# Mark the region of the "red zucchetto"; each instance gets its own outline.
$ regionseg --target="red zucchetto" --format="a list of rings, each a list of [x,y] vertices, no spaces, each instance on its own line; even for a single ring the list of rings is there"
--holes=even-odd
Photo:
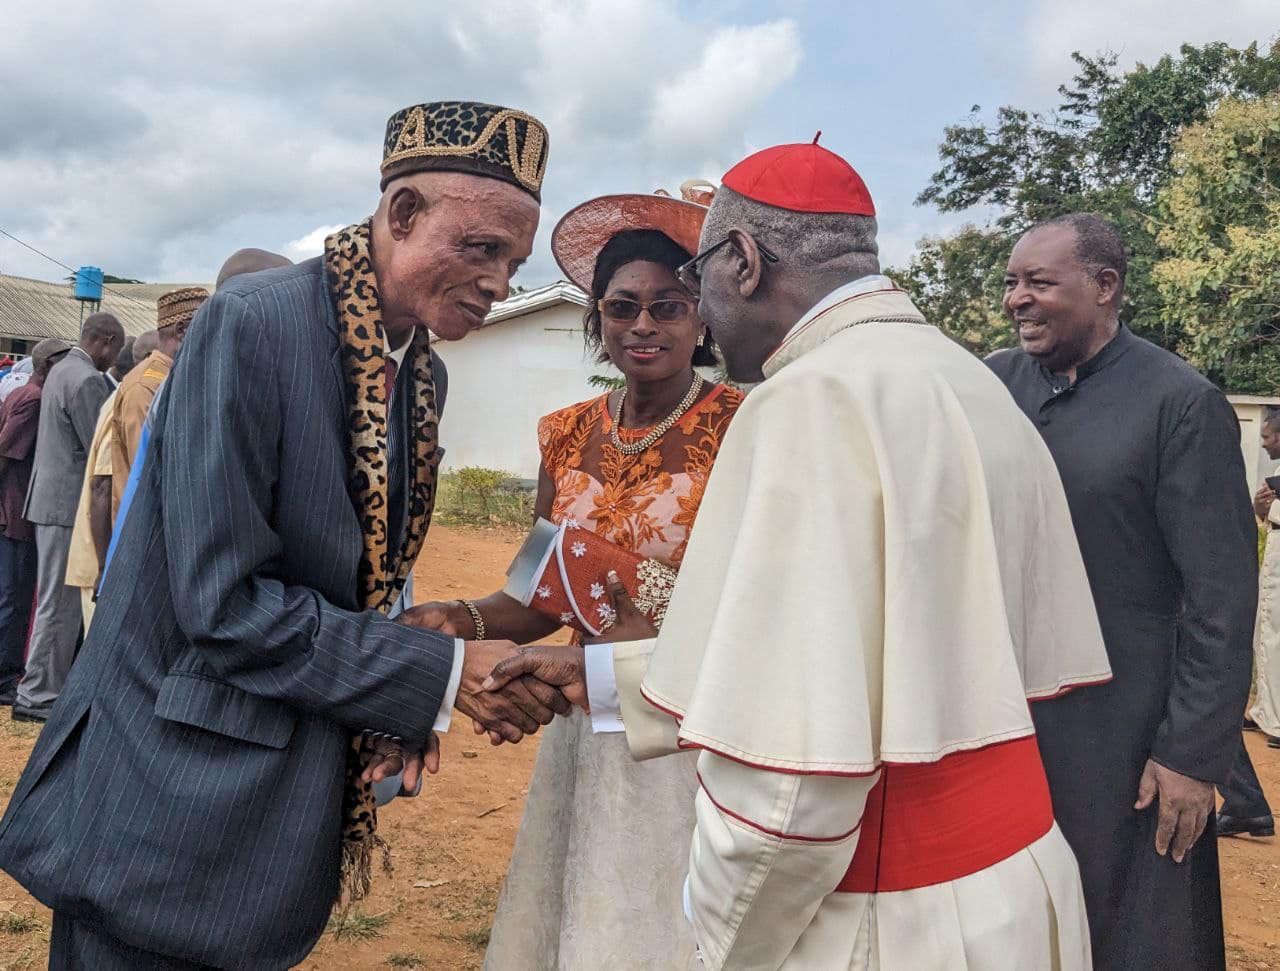
[[[792,211],[875,216],[875,208],[870,194],[863,180],[846,160],[818,144],[816,136],[812,143],[779,145],[755,153],[734,166],[723,178],[723,185],[745,197],[764,204]]]

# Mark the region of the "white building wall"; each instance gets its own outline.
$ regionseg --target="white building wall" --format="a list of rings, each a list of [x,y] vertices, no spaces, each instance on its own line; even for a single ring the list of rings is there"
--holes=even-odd
[[[607,373],[608,369],[588,362],[582,342],[582,307],[564,301],[550,307],[489,325],[457,342],[438,341],[433,347],[449,369],[449,391],[439,437],[445,452],[442,470],[473,466],[505,470],[522,479],[536,480],[539,462],[536,432],[537,419],[551,411],[602,393],[588,384],[589,375]]]
[[[1270,459],[1261,446],[1261,422],[1265,407],[1280,405],[1280,398],[1245,395],[1227,395],[1235,411],[1240,425],[1242,452],[1251,495],[1261,485],[1264,478],[1276,473],[1276,462]]]

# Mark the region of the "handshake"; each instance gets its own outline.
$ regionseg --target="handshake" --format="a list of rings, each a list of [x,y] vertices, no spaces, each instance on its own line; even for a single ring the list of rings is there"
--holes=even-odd
[[[580,647],[536,644],[522,647],[509,640],[467,640],[459,685],[453,707],[472,720],[476,734],[488,734],[492,744],[515,743],[550,723],[556,715],[567,716],[575,705],[589,711],[584,652]],[[403,770],[403,789],[413,791],[423,768],[434,774],[439,768],[439,740],[431,734],[426,751],[417,757],[401,751],[398,741],[375,735],[366,739],[364,780],[376,783]],[[648,616],[636,607],[616,574],[610,573],[605,582],[617,616],[604,641],[625,641],[652,637],[656,631]],[[404,624],[438,631],[456,637],[469,633],[448,604],[431,603],[410,609],[399,619]]]

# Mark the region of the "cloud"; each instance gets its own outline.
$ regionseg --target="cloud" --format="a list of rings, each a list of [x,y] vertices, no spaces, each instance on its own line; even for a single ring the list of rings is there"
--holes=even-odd
[[[712,34],[696,63],[658,88],[648,121],[647,139],[657,152],[699,160],[714,158],[717,151],[738,141],[744,121],[751,116],[772,88],[792,77],[803,58],[796,25],[788,20],[751,27],[726,27]]]
[[[1070,79],[1075,71],[1069,55],[1074,50],[1090,56],[1105,52],[1118,53],[1122,69],[1141,62],[1150,64],[1165,54],[1176,53],[1182,43],[1199,45],[1221,40],[1240,48],[1256,41],[1265,45],[1280,29],[1275,0],[1225,0],[1209,7],[1201,0],[1078,0],[1068,5],[1055,0],[1034,0],[1026,9],[1022,42],[1008,46],[1004,52],[1020,61],[1026,76],[1040,96],[1056,95],[1057,86]]]
[[[545,119],[551,131],[551,158],[544,193],[545,212],[555,215],[588,196],[608,191],[648,191],[696,176],[714,177],[746,151],[746,134],[767,99],[793,76],[802,56],[798,31],[791,21],[743,22],[732,4],[713,21],[674,0],[503,0],[442,11],[434,4],[358,10],[334,0],[272,4],[226,0],[212,16],[158,0],[120,0],[108,14],[90,0],[52,0],[7,11],[0,48],[0,225],[71,265],[95,264],[119,275],[155,280],[208,279],[230,252],[244,246],[285,247],[291,256],[314,253],[324,231],[365,217],[375,207],[383,126],[388,115],[406,104],[437,98],[471,98],[522,107]],[[0,243],[0,271],[50,277],[63,272],[10,243]],[[548,223],[521,281],[531,285],[558,275],[547,250]]]
[[[283,254],[295,262],[300,262],[321,255],[323,251],[325,239],[330,235],[344,228],[343,224],[321,225],[297,239],[284,244],[283,249]]]

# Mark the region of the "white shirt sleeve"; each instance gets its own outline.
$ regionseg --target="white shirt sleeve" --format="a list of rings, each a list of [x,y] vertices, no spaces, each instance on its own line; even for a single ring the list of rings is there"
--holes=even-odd
[[[700,785],[695,801],[696,822],[684,899],[703,961],[708,968],[776,968],[782,965],[815,915],[824,898],[838,886],[852,862],[866,799],[878,776],[842,777],[778,773],[745,765],[704,751],[697,762]]]
[[[618,694],[612,644],[602,643],[585,645],[585,670],[593,733],[617,733],[625,731]]]
[[[433,731],[440,733],[448,732],[451,722],[455,699],[459,688],[465,654],[465,643],[460,639],[455,639],[455,653],[449,681],[435,721],[433,725]]]

